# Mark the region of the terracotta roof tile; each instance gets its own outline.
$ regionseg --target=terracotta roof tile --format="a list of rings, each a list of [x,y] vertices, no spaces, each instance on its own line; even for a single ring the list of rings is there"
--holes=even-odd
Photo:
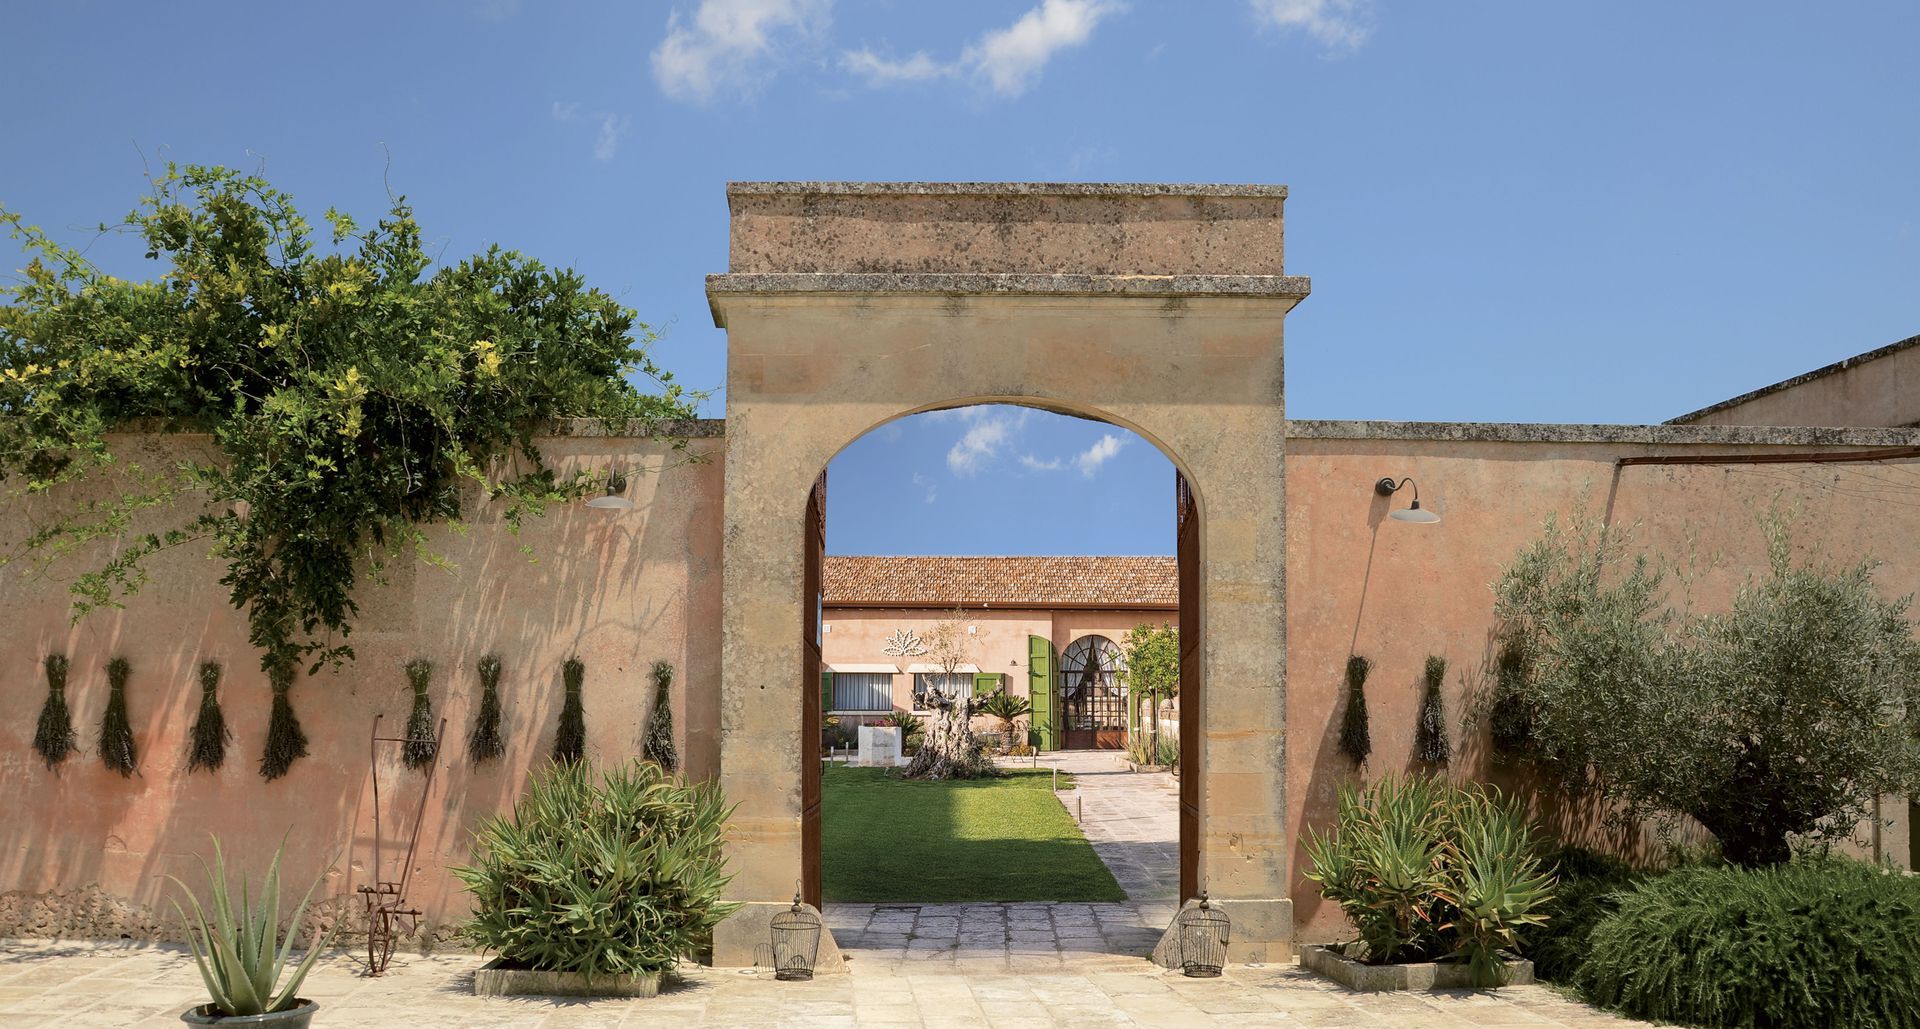
[[[922,556],[916,557],[826,556],[823,572],[825,603],[837,606],[965,606],[1038,607],[1094,605],[1107,606],[1176,606],[1178,601],[1177,564],[1173,557],[1065,556]]]

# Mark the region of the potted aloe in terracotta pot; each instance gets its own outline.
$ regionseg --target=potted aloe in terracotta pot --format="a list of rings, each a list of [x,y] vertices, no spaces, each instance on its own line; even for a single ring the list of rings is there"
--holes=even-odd
[[[257,896],[242,883],[237,911],[228,885],[222,850],[215,838],[213,866],[207,870],[209,895],[206,907],[185,884],[174,878],[191,907],[191,919],[175,900],[175,908],[187,926],[187,940],[211,1000],[182,1013],[181,1020],[191,1025],[268,1026],[278,1029],[302,1029],[309,1025],[319,1004],[297,996],[298,990],[334,933],[315,931],[303,959],[289,971],[288,966],[296,935],[319,879],[309,888],[292,915],[284,941],[279,940],[280,865],[285,843],[277,850]]]

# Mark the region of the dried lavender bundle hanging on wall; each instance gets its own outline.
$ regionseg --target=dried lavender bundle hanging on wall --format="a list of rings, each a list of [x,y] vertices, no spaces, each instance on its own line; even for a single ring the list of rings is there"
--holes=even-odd
[[[1495,696],[1490,715],[1491,742],[1497,756],[1509,760],[1528,754],[1531,750],[1533,712],[1526,693],[1527,659],[1525,643],[1510,635],[1502,644],[1496,659],[1495,678]]]
[[[408,768],[419,769],[432,763],[438,752],[438,740],[428,693],[433,664],[425,659],[415,659],[405,664],[405,673],[413,692],[413,700],[403,751],[403,759]]]
[[[501,664],[497,655],[489,654],[480,659],[477,666],[483,689],[474,724],[469,737],[469,753],[475,765],[496,759],[504,753],[504,742],[500,736],[501,706],[498,692]]]
[[[576,657],[569,657],[563,665],[563,681],[565,688],[565,698],[556,735],[553,754],[555,761],[578,762],[584,757],[584,714],[581,690],[584,678],[584,664]]]
[[[202,694],[198,713],[190,734],[188,772],[203,769],[216,772],[223,764],[226,746],[231,737],[217,698],[217,690],[222,670],[218,663],[207,662],[200,665],[199,676]]]
[[[1371,668],[1371,662],[1363,656],[1351,655],[1346,665],[1347,699],[1340,734],[1340,749],[1357,765],[1365,762],[1371,750],[1369,719],[1363,688]]]
[[[109,697],[99,730],[98,745],[101,760],[106,767],[126,777],[133,773],[138,758],[130,724],[125,696],[125,688],[129,672],[129,664],[124,658],[116,657],[108,662]]]
[[[1433,764],[1444,764],[1450,759],[1450,744],[1444,718],[1444,710],[1441,689],[1448,664],[1442,656],[1428,656],[1425,665],[1426,688],[1420,710],[1416,736],[1416,752],[1420,760]]]
[[[654,705],[649,717],[646,736],[643,746],[643,758],[653,762],[670,774],[677,772],[677,751],[674,743],[670,693],[673,671],[672,665],[663,659],[653,663],[652,674],[656,688]]]
[[[286,774],[294,760],[308,756],[308,741],[291,707],[288,694],[294,678],[294,668],[290,665],[276,665],[268,670],[273,694],[271,715],[260,771],[266,780],[271,781]]]
[[[45,657],[44,666],[49,692],[39,715],[34,742],[34,749],[40,753],[48,768],[52,769],[77,748],[77,734],[74,730],[65,697],[65,690],[69,667],[68,659],[64,655],[52,654]]]

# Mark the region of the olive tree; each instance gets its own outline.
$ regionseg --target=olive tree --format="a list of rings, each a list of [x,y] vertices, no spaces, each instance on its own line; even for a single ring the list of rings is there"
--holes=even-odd
[[[970,779],[994,773],[992,764],[977,747],[969,724],[975,706],[963,690],[953,688],[952,682],[963,675],[962,668],[972,665],[976,643],[987,633],[983,630],[970,631],[964,610],[956,610],[930,628],[921,640],[932,663],[939,671],[941,685],[925,692],[918,703],[930,712],[921,745],[903,774],[912,779]]]
[[[1716,836],[1727,859],[1746,866],[1787,861],[1793,835],[1817,840],[1847,833],[1878,794],[1920,790],[1920,652],[1908,614],[1910,598],[1886,599],[1874,581],[1875,562],[1835,565],[1817,554],[1797,559],[1783,523],[1767,519],[1768,567],[1741,585],[1728,610],[1706,614],[1671,604],[1660,564],[1643,554],[1630,555],[1630,534],[1577,518],[1567,529],[1550,520],[1542,537],[1522,550],[1497,583],[1497,613],[1528,656],[1521,692],[1531,716],[1527,754],[1574,789],[1599,791],[1632,816],[1689,816]]]

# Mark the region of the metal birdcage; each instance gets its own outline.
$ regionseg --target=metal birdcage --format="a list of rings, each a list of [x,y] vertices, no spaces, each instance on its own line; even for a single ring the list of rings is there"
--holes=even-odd
[[[776,979],[782,981],[807,981],[812,979],[822,930],[821,919],[804,905],[796,894],[790,909],[776,914],[771,921],[772,949]]]
[[[1213,908],[1203,891],[1197,907],[1183,911],[1178,918],[1182,970],[1185,976],[1203,978],[1220,976],[1226,960],[1226,949],[1230,936],[1230,920],[1225,913]]]

